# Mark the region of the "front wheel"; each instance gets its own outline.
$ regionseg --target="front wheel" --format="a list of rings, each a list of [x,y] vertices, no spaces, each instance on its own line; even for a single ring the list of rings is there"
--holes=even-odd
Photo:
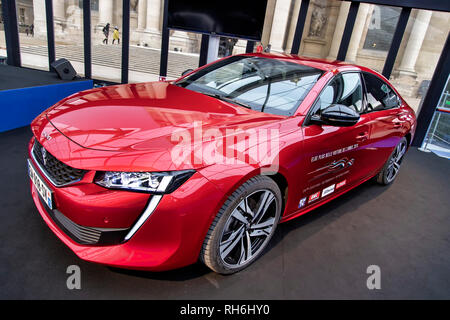
[[[239,187],[225,202],[211,225],[203,244],[199,258],[213,271],[223,274],[230,274],[244,269],[260,256],[275,232],[276,227],[280,218],[282,199],[280,190],[273,180],[265,176],[257,176],[249,180]]]
[[[379,184],[386,185],[392,183],[397,176],[402,162],[407,149],[407,141],[405,137],[403,137],[393,151],[388,160],[383,168],[376,177],[376,179]]]

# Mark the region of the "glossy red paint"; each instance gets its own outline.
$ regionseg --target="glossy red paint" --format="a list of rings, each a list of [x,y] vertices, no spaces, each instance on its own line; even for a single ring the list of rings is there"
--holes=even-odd
[[[82,180],[65,187],[55,187],[46,177],[42,177],[54,193],[55,205],[65,216],[81,226],[103,228],[130,228],[140,216],[153,196],[147,193],[112,190],[106,189],[93,183],[96,171],[165,171],[195,169],[196,173],[171,194],[164,195],[153,213],[131,239],[115,245],[101,246],[79,244],[70,238],[53,220],[40,200],[35,188],[31,187],[32,195],[40,214],[55,234],[82,259],[94,262],[118,267],[148,270],[166,270],[180,267],[193,263],[197,260],[206,233],[213,219],[229,195],[248,179],[266,170],[266,163],[247,164],[173,163],[170,151],[179,143],[170,138],[175,130],[183,129],[194,136],[197,123],[201,122],[203,129],[229,129],[274,128],[280,131],[280,144],[278,177],[286,180],[288,188],[282,222],[299,216],[339,196],[375,175],[381,168],[400,139],[406,136],[411,143],[414,134],[416,117],[414,113],[403,99],[399,108],[362,114],[357,124],[350,127],[338,127],[304,123],[310,108],[323,88],[334,75],[346,71],[363,71],[375,74],[387,82],[382,76],[366,68],[337,62],[303,58],[291,55],[261,53],[251,55],[294,62],[323,70],[324,74],[309,92],[293,116],[278,116],[251,110],[173,85],[169,82],[142,83],[105,87],[77,93],[61,101],[37,117],[31,125],[34,136],[29,145],[30,157],[33,139],[37,139],[46,150],[66,165],[89,171]],[[313,176],[310,173],[330,168],[336,162],[349,168],[335,175]],[[321,190],[336,183],[335,191],[323,198]],[[191,157],[195,157],[195,150],[204,148],[204,141],[197,145],[192,142]],[[306,197],[306,204],[299,208],[299,201]],[[308,201],[313,194],[320,194],[314,200]]]

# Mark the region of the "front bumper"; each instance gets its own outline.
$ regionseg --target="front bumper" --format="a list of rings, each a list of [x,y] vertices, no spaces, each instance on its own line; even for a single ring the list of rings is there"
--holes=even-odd
[[[115,201],[116,207],[101,208],[95,203],[101,203],[110,197],[109,190],[82,194],[91,188],[102,188],[90,182],[84,181],[72,186],[56,188],[43,176],[44,180],[54,193],[54,198],[56,206],[53,211],[43,203],[35,187],[31,183],[31,193],[36,206],[41,216],[52,231],[79,257],[84,260],[116,267],[144,270],[159,271],[179,268],[196,262],[206,233],[219,207],[224,195],[217,187],[197,172],[187,181],[173,193],[162,196],[155,209],[130,239],[126,240],[114,245],[88,245],[79,243],[70,236],[67,231],[54,217],[58,212],[80,226],[98,228],[105,223],[103,216],[110,215],[111,221],[108,227],[115,228],[132,229],[149,205],[153,196],[147,194],[124,191],[113,191]],[[113,219],[116,215],[120,219]],[[133,218],[127,219],[127,215]],[[120,213],[125,210],[125,214]]]

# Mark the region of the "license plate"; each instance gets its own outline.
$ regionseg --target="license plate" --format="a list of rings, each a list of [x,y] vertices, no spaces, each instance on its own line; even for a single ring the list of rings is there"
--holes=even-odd
[[[36,171],[33,166],[30,159],[28,159],[28,168],[29,176],[33,184],[41,197],[45,202],[50,209],[53,209],[52,192],[46,185],[42,179]]]

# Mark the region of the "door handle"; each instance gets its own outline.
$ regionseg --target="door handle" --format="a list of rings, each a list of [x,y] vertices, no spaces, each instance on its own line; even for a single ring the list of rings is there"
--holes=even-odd
[[[368,139],[369,137],[369,135],[367,131],[366,132],[362,132],[357,135],[356,139],[358,142],[362,142]]]
[[[393,126],[394,128],[398,128],[402,127],[402,121],[396,120],[393,121]]]

